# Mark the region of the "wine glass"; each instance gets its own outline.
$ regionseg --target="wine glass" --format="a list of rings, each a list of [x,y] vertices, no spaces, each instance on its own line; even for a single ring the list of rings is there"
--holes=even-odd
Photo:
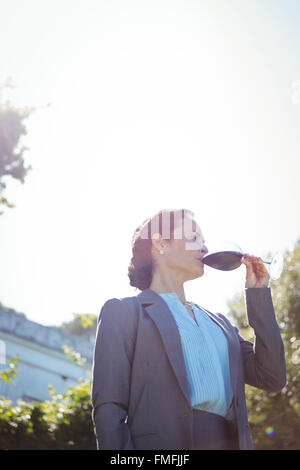
[[[239,267],[242,263],[242,259],[244,251],[237,244],[233,242],[224,241],[219,244],[218,248],[212,245],[212,249],[202,258],[202,262],[207,265],[211,267],[219,270],[228,271],[233,270]],[[269,265],[269,269],[270,281],[276,280],[280,278],[283,268],[283,256],[281,252],[277,251],[272,257],[271,261],[263,261],[263,263]],[[205,243],[209,250],[210,246],[209,243]]]

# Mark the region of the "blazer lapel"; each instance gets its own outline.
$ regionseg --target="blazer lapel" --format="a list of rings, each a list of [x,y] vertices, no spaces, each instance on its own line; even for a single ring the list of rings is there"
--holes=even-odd
[[[190,399],[189,385],[186,374],[186,369],[184,360],[179,332],[173,316],[164,300],[155,292],[150,289],[144,289],[137,297],[147,313],[155,323],[159,331],[168,357],[180,387],[190,407],[191,406]]]

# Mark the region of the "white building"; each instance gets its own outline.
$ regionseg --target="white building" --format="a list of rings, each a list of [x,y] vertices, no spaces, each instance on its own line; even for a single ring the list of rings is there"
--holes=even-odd
[[[17,365],[18,372],[13,382],[6,382],[0,378],[0,396],[11,400],[14,405],[18,399],[33,401],[42,401],[50,399],[48,387],[50,383],[58,394],[77,383],[78,378],[89,378],[92,365],[93,349],[93,340],[89,341],[74,335],[69,334],[59,330],[36,323],[12,312],[5,311],[0,309],[0,372],[8,367],[10,359],[18,356],[19,361]],[[66,345],[86,359],[85,366],[79,366],[62,351],[62,345]]]

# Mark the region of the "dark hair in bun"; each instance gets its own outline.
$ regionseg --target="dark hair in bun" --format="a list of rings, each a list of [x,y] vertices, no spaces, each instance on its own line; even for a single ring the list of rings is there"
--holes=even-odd
[[[166,209],[160,211],[153,216],[148,218],[139,226],[135,230],[132,241],[132,257],[128,269],[128,276],[130,281],[130,285],[138,289],[143,290],[149,287],[152,281],[154,262],[151,251],[152,247],[152,239],[151,235],[154,233],[158,233],[165,239],[173,240],[174,229],[178,224],[178,220],[183,221],[184,214],[188,212],[193,214],[192,211],[185,209],[178,209],[170,210]],[[167,220],[164,224],[164,235],[163,232],[163,223]]]

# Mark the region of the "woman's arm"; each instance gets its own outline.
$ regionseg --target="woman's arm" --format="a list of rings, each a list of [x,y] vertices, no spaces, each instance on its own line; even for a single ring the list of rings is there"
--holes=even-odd
[[[236,326],[235,328],[239,337],[241,348],[245,382],[260,389],[276,391],[280,390],[285,386],[286,380],[286,367],[284,347],[279,328],[276,319],[271,295],[270,288],[247,288],[245,292],[246,308],[249,325],[254,329],[255,339],[254,343],[246,340],[239,335]]]
[[[240,341],[245,379],[245,383],[266,390],[280,390],[285,386],[286,380],[286,368],[284,348],[274,311],[270,288],[268,287],[270,276],[261,258],[244,253],[242,262],[246,267],[245,298],[246,302],[246,309],[249,325],[254,329],[255,339],[254,344],[241,337],[238,333],[238,329],[235,328]]]
[[[99,315],[95,346],[92,379],[92,414],[98,449],[117,450],[134,450],[130,430],[126,421],[128,406],[130,386],[130,376],[134,345],[135,332],[132,317],[119,299],[113,298],[105,302]]]

